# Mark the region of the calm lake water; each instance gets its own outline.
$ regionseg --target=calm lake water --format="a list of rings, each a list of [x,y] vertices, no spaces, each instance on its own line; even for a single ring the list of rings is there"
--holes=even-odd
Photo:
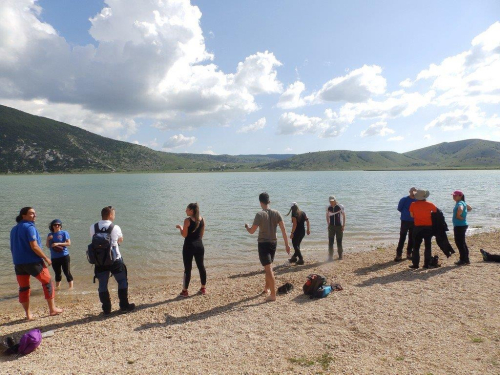
[[[91,283],[93,270],[86,261],[85,250],[90,240],[89,226],[99,220],[101,207],[112,205],[116,208],[116,224],[121,226],[125,239],[121,250],[132,278],[136,280],[178,276],[180,286],[183,269],[181,253],[183,240],[175,226],[183,221],[187,203],[198,202],[207,225],[204,240],[208,273],[227,272],[259,265],[256,250],[257,234],[249,235],[244,228],[244,223],[252,223],[255,214],[259,209],[258,194],[266,190],[271,196],[272,206],[285,216],[293,200],[309,215],[312,235],[305,238],[302,245],[305,256],[326,257],[328,243],[325,216],[329,195],[334,194],[346,209],[347,224],[344,239],[345,252],[370,250],[375,246],[397,241],[399,234],[399,214],[396,209],[399,199],[406,195],[411,185],[431,190],[430,200],[443,210],[451,228],[451,215],[454,204],[451,194],[456,188],[464,191],[467,201],[474,209],[469,217],[471,231],[500,227],[499,208],[496,189],[500,181],[500,171],[423,171],[401,172],[357,172],[289,172],[182,174],[147,174],[0,176],[0,300],[18,295],[9,246],[9,234],[20,208],[24,206],[33,206],[37,212],[37,227],[43,239],[47,236],[49,222],[55,218],[61,219],[72,240],[70,251],[72,262],[72,271],[77,280],[79,292],[94,291],[97,287]],[[279,238],[277,264],[286,260],[282,239]],[[193,269],[193,282],[198,284],[197,271]],[[288,233],[291,227],[289,216],[285,220]],[[35,279],[32,289],[41,289]]]

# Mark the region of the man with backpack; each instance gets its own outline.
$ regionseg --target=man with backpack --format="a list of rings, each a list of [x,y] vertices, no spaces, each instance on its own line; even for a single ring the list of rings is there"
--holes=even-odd
[[[95,278],[97,278],[99,283],[99,297],[102,307],[104,315],[109,315],[111,312],[111,301],[108,289],[108,281],[111,273],[118,284],[118,292],[120,311],[127,312],[131,311],[135,308],[135,304],[128,302],[128,289],[127,268],[123,261],[118,245],[123,242],[123,236],[120,226],[112,224],[116,216],[115,209],[111,206],[106,206],[101,211],[102,220],[91,226],[90,231],[92,242],[89,246],[88,252],[89,262],[95,265]]]

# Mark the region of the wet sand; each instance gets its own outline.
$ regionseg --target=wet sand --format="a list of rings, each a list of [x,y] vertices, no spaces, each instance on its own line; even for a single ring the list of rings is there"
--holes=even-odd
[[[395,245],[363,253],[345,254],[344,260],[324,263],[325,258],[312,259],[305,248],[306,265],[286,267],[278,262],[276,268],[277,286],[290,282],[296,287],[290,294],[279,296],[276,302],[266,303],[260,293],[263,287],[264,276],[256,255],[255,266],[243,272],[226,275],[208,273],[208,296],[195,295],[185,298],[178,297],[179,283],[167,280],[163,286],[130,283],[130,300],[138,305],[134,312],[122,315],[115,312],[105,319],[100,313],[97,292],[87,294],[69,293],[64,290],[56,297],[58,305],[66,310],[58,317],[48,317],[46,304],[40,294],[32,295],[34,321],[24,322],[22,307],[13,301],[0,317],[0,337],[13,336],[17,338],[30,329],[55,330],[54,336],[45,339],[34,353],[21,358],[1,357],[1,374],[100,374],[104,373],[151,374],[416,374],[500,374],[500,263],[484,263],[478,249],[483,248],[500,255],[499,232],[488,232],[468,237],[472,265],[459,267],[453,265],[459,255],[446,259],[434,244],[432,252],[441,256],[442,268],[416,271],[408,269],[409,261],[394,263]],[[312,300],[302,294],[302,286],[309,273],[322,273],[331,282],[340,283],[344,289],[320,300]],[[195,267],[189,292],[195,294],[200,284]],[[117,310],[116,283],[110,279],[113,307]],[[281,242],[277,251],[284,252]],[[320,252],[311,252],[317,257]]]

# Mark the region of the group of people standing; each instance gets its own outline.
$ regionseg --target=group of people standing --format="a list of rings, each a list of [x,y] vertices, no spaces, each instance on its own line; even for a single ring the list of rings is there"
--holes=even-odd
[[[54,304],[55,290],[48,268],[51,264],[55,272],[56,288],[60,287],[63,272],[70,288],[74,288],[70,267],[70,257],[68,248],[71,244],[70,234],[62,229],[62,220],[54,219],[49,226],[50,231],[46,239],[46,246],[50,249],[51,259],[43,253],[41,238],[35,226],[36,213],[33,207],[23,207],[16,219],[17,225],[12,228],[10,235],[10,244],[16,276],[19,286],[19,300],[25,311],[27,320],[32,319],[30,308],[30,275],[41,282],[48,305],[50,315],[58,315],[63,311]],[[402,261],[404,244],[408,235],[406,258],[412,260],[411,269],[419,269],[420,257],[420,246],[424,241],[424,268],[432,268],[431,259],[431,239],[435,234],[433,230],[433,215],[441,211],[431,202],[427,201],[430,192],[412,187],[408,196],[402,198],[397,206],[401,216],[400,238],[396,251],[396,262]],[[127,269],[120,252],[119,246],[123,241],[122,229],[114,223],[116,212],[112,206],[106,206],[101,211],[101,220],[89,227],[91,237],[97,232],[110,233],[113,263],[108,266],[95,266],[94,277],[99,283],[98,292],[104,315],[111,314],[112,305],[107,285],[111,274],[118,284],[118,293],[120,312],[133,311],[136,305],[128,301],[128,282]],[[276,301],[276,284],[272,266],[277,248],[277,229],[279,225],[287,254],[291,252],[285,226],[281,214],[277,211],[270,208],[270,196],[266,193],[260,193],[259,198],[261,209],[255,216],[252,225],[245,224],[246,229],[251,235],[258,230],[258,255],[265,272],[265,282],[262,294],[269,301]],[[207,274],[204,264],[204,247],[202,241],[206,226],[197,203],[190,203],[186,209],[186,217],[182,225],[176,226],[184,240],[183,250],[184,276],[180,296],[188,297],[193,257],[199,270],[201,286],[197,294],[206,295]],[[467,215],[472,209],[465,201],[464,193],[458,190],[452,194],[455,205],[453,211],[453,220],[455,242],[461,257],[455,264],[460,265],[470,264],[469,253],[465,236],[468,227]],[[336,240],[339,261],[343,258],[342,242],[346,219],[344,206],[338,203],[335,196],[330,196],[326,216],[328,228],[328,261],[333,261],[333,246]],[[291,215],[292,227],[290,235],[294,251],[288,262],[300,265],[305,264],[301,250],[301,243],[306,234],[310,235],[310,225],[308,215],[293,201],[287,216]],[[480,249],[485,261],[500,261],[500,257]]]
[[[436,218],[440,211],[433,203],[427,200],[430,195],[429,190],[423,190],[412,187],[409,192],[408,196],[401,198],[397,208],[401,215],[400,239],[396,251],[396,257],[394,261],[398,262],[403,260],[403,248],[408,234],[408,240],[406,258],[412,260],[411,269],[419,269],[420,257],[420,246],[424,241],[424,268],[432,268],[438,266],[431,263],[432,252],[431,249],[431,241],[435,233]],[[456,190],[451,194],[455,203],[452,220],[454,229],[454,239],[460,255],[460,259],[454,264],[459,265],[466,265],[470,264],[469,255],[469,250],[467,246],[465,235],[468,228],[467,215],[473,208],[465,203],[465,196],[462,191]]]

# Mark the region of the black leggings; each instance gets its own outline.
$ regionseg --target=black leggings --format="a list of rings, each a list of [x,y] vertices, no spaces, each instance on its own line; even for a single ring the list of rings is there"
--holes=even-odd
[[[305,233],[294,233],[294,235],[292,239],[292,244],[294,249],[294,253],[292,257],[293,258],[298,258],[299,260],[303,260],[303,257],[300,250],[300,246],[303,239],[305,235]]]
[[[186,290],[188,289],[191,277],[192,264],[193,256],[200,274],[200,280],[202,285],[206,285],[206,278],[207,280],[206,272],[204,264],[204,247],[201,241],[185,244],[183,248],[184,277],[183,284],[183,289]]]
[[[465,237],[468,226],[455,226],[454,229],[454,237],[455,243],[459,251],[460,256],[460,260],[464,262],[469,262],[469,250],[467,246]]]
[[[62,279],[61,269],[63,270],[62,271],[66,277],[67,281],[69,282],[73,281],[73,277],[70,271],[70,256],[68,255],[66,256],[52,259],[52,266],[54,270],[55,274],[55,278],[56,282],[60,282]]]

